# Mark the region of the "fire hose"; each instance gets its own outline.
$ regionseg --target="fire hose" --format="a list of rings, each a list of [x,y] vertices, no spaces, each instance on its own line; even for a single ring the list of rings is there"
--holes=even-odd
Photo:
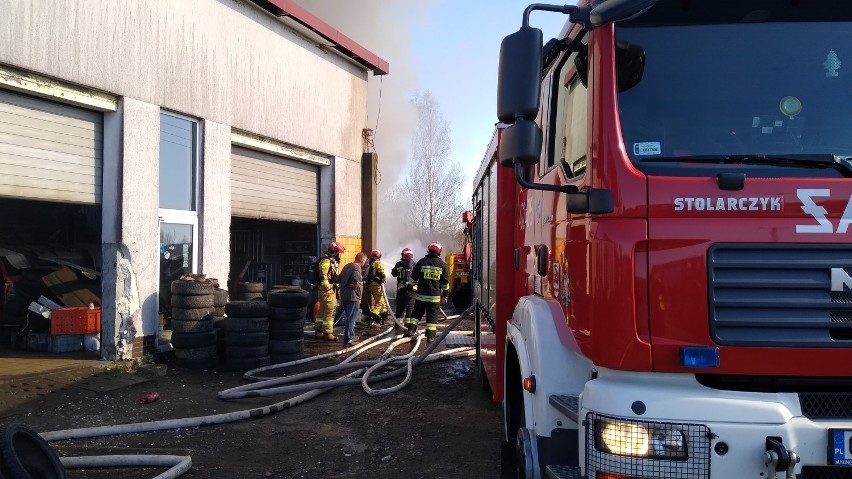
[[[343,350],[249,371],[244,374],[245,379],[259,379],[254,373],[291,366],[355,351],[340,364],[290,377],[268,379],[252,384],[221,391],[218,395],[220,399],[230,399],[269,396],[292,392],[308,391],[295,397],[266,406],[233,412],[204,416],[118,425],[99,426],[46,432],[39,434],[48,442],[72,439],[116,435],[221,424],[255,418],[288,409],[331,390],[335,387],[361,383],[366,393],[372,396],[387,394],[399,390],[411,381],[413,367],[425,362],[431,362],[447,358],[469,357],[476,353],[469,348],[460,348],[432,354],[434,350],[458,324],[472,312],[472,307],[462,312],[422,354],[414,355],[420,344],[421,335],[417,335],[414,345],[409,353],[401,356],[388,356],[395,346],[411,340],[408,338],[397,339],[385,337],[392,333],[393,327],[362,343]],[[154,479],[170,479],[179,476],[191,467],[191,458],[187,456],[91,456],[60,459],[65,467],[103,467],[115,464],[146,466],[174,466]],[[334,380],[322,381],[279,387],[269,387],[327,374],[336,370],[361,368]],[[387,342],[391,342],[378,360],[354,362],[355,358],[363,351]],[[398,385],[390,388],[375,390],[369,387],[369,381],[380,382],[404,373],[407,377]],[[370,378],[371,374],[381,367],[403,363],[407,366]],[[388,300],[383,288],[384,300]]]

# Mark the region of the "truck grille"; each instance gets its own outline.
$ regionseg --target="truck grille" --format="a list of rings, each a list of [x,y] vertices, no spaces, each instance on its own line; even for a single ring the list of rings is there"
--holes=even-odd
[[[852,245],[719,244],[710,248],[708,255],[709,304],[711,333],[718,344],[736,346],[815,347],[852,347],[852,291],[832,292],[832,269],[852,277]]]
[[[845,419],[852,418],[852,393],[799,393],[799,398],[803,416],[812,419]]]

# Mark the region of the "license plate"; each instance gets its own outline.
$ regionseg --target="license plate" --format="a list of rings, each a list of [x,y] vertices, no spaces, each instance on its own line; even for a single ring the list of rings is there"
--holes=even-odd
[[[829,429],[829,444],[828,465],[839,465],[852,466],[852,429]]]

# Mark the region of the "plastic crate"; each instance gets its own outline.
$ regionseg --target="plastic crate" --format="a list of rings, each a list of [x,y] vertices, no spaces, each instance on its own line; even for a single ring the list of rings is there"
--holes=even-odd
[[[27,341],[26,350],[31,351],[39,351],[43,352],[48,350],[49,335],[45,333],[38,333],[28,332],[26,339]]]
[[[48,351],[54,353],[61,353],[68,352],[83,351],[84,347],[84,335],[80,334],[74,335],[50,335],[48,342]]]
[[[52,310],[50,315],[52,335],[69,335],[99,333],[101,329],[101,311],[100,306],[90,310],[88,307],[66,307]]]

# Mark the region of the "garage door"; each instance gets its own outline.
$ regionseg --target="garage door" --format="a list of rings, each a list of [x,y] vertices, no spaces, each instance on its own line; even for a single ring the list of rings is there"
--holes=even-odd
[[[318,220],[318,171],[316,166],[243,148],[232,147],[232,215],[239,217],[277,220],[317,224]]]
[[[102,189],[102,115],[99,113],[0,90],[0,197],[5,197],[92,204],[100,204]]]

